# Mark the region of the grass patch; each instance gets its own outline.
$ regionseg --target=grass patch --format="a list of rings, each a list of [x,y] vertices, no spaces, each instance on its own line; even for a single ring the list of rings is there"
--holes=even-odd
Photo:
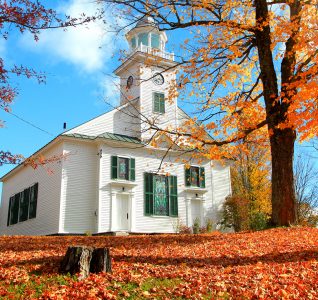
[[[163,288],[172,288],[178,285],[182,282],[182,280],[178,278],[174,278],[170,279],[166,278],[150,278],[146,280],[145,281],[141,286],[141,289],[144,291],[149,291],[153,289],[154,288],[158,289]]]
[[[123,284],[123,283],[114,282],[114,289],[118,289],[118,294],[125,299],[133,300],[138,299],[144,299],[153,296],[157,299],[161,299],[169,296],[165,291],[165,289],[172,289],[180,284],[182,280],[178,278],[169,279],[165,278],[147,278],[140,286],[135,283],[127,283]]]
[[[55,285],[60,286],[64,285],[67,286],[71,280],[76,281],[78,277],[67,274],[68,275],[45,276],[33,275],[28,282],[19,284],[10,284],[7,288],[8,295],[0,297],[0,299],[24,299],[26,292],[29,298],[32,294],[32,298],[37,298],[41,296],[44,291],[51,287]]]

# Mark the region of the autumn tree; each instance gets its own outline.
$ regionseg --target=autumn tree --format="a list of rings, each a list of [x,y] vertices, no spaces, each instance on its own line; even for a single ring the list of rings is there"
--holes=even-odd
[[[192,103],[197,115],[191,122],[202,121],[201,126],[191,129],[191,140],[194,148],[204,150],[205,156],[214,159],[232,156],[243,140],[253,132],[260,139],[268,138],[270,143],[272,175],[272,211],[271,220],[273,225],[289,225],[296,222],[296,202],[294,186],[293,167],[294,145],[297,133],[300,140],[308,139],[316,135],[318,124],[317,95],[318,53],[318,28],[317,0],[253,0],[240,1],[224,0],[220,1],[130,0],[104,0],[119,8],[122,17],[128,18],[127,24],[132,24],[145,16],[151,16],[163,31],[186,29],[182,57],[179,61],[179,80],[176,86],[181,97]],[[189,133],[182,128],[169,131],[179,138],[189,137]],[[211,135],[205,136],[206,130]],[[266,131],[266,137],[261,135]],[[263,127],[267,130],[260,132]]]
[[[242,142],[244,144],[239,147],[237,153],[231,166],[231,177],[232,195],[227,198],[223,206],[223,216],[221,224],[225,227],[232,227],[235,231],[248,230],[257,230],[266,228],[268,221],[268,217],[271,213],[271,204],[270,159],[270,150],[266,142],[262,144],[254,143],[251,135]]]
[[[253,143],[245,143],[245,152],[241,147],[235,161],[231,167],[231,173],[232,191],[233,195],[242,197],[248,200],[250,206],[251,214],[259,212],[270,215],[271,211],[271,204],[270,197],[271,193],[270,170],[270,157],[269,148],[264,147]]]
[[[16,30],[22,34],[28,32],[32,34],[35,42],[39,39],[39,33],[43,30],[62,28],[66,29],[69,27],[86,24],[88,22],[93,21],[101,15],[101,11],[97,11],[95,16],[87,16],[83,13],[81,17],[77,18],[59,15],[56,11],[43,5],[40,1],[28,0],[10,0],[10,1],[0,1],[0,33],[3,39],[8,39],[12,31]],[[24,76],[28,78],[34,78],[40,83],[45,82],[45,74],[36,71],[30,68],[20,65],[7,65],[2,57],[0,60],[0,108],[6,111],[11,109],[11,105],[18,92],[17,88],[13,85],[13,80],[15,76]],[[25,159],[20,155],[16,155],[4,150],[0,150],[0,166],[3,164],[16,164],[21,162]],[[30,162],[35,164],[35,160],[31,159]],[[0,119],[0,128],[3,124]]]

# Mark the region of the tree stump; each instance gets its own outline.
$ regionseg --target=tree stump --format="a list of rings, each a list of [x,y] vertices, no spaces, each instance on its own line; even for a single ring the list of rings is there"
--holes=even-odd
[[[93,249],[92,247],[82,246],[70,246],[67,250],[67,251],[61,263],[60,268],[60,272],[65,273],[69,273],[73,275],[76,273],[80,273],[79,279],[83,279],[87,277],[89,275],[90,265]]]
[[[111,259],[110,254],[108,248],[96,248],[85,246],[70,246],[67,250],[66,254],[61,262],[59,270],[62,273],[69,273],[73,275],[79,272],[79,280],[86,279],[84,278],[88,277],[90,272],[94,273],[105,272],[111,272]]]
[[[110,253],[108,248],[97,248],[93,250],[92,258],[90,266],[90,272],[94,273],[105,272],[112,272],[111,261]]]

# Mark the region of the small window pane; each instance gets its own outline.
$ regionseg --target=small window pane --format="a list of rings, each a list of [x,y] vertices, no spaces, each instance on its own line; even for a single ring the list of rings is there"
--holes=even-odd
[[[136,39],[134,36],[131,40],[131,46],[133,49],[136,48]]]
[[[138,45],[142,44],[141,43],[146,46],[148,46],[148,34],[146,33],[140,33],[138,36]]]
[[[11,205],[10,220],[10,224],[12,225],[18,223],[19,215],[19,203],[20,193],[19,193],[15,195],[13,199],[13,205]]]
[[[123,158],[119,157],[118,160],[118,178],[123,179],[129,180],[129,159],[127,158]]]
[[[192,186],[196,186],[199,187],[200,183],[199,171],[199,167],[193,167],[192,165],[191,170],[191,184]]]
[[[157,34],[152,34],[151,37],[151,45],[154,49],[155,48],[159,49],[159,35]]]
[[[29,189],[25,189],[24,192],[21,193],[20,202],[19,218],[19,222],[25,221],[28,219],[29,209],[29,193],[30,189],[28,188]]]
[[[30,197],[29,214],[29,219],[37,217],[36,216],[37,201],[38,193],[38,184],[34,184],[30,189]]]

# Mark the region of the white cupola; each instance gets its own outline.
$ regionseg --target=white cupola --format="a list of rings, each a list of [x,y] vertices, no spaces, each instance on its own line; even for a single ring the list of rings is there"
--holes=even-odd
[[[148,16],[145,16],[137,22],[135,27],[130,30],[126,35],[126,38],[129,44],[130,49],[130,53],[135,53],[133,52],[139,51],[153,54],[161,56],[165,56],[162,54],[165,54],[170,57],[164,57],[164,58],[173,60],[173,56],[169,53],[165,53],[165,46],[168,41],[166,33],[164,31],[160,31],[153,18]]]

